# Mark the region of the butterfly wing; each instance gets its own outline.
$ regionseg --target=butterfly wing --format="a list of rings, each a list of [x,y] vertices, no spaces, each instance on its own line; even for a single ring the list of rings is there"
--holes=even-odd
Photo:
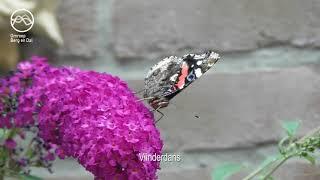
[[[150,97],[164,97],[165,94],[169,94],[173,93],[174,89],[172,89],[173,86],[180,71],[181,64],[182,62],[182,58],[173,56],[166,58],[159,62],[150,69],[144,81],[145,83],[145,87],[144,96],[145,98]]]
[[[188,54],[184,56],[183,55],[183,60],[181,64],[179,72],[175,75],[174,74],[175,83],[171,85],[171,87],[162,95],[165,97],[169,100],[176,96],[179,93],[193,82],[200,77],[206,72],[218,61],[219,57],[220,56],[216,53],[210,51],[203,54],[198,55],[194,54]]]
[[[173,56],[166,58],[159,62],[154,66],[150,69],[145,79],[145,88],[144,97],[166,98],[168,100],[172,99],[184,89],[210,69],[219,59],[219,55],[216,53],[210,51],[201,55],[193,54],[188,54],[182,57],[177,57]]]

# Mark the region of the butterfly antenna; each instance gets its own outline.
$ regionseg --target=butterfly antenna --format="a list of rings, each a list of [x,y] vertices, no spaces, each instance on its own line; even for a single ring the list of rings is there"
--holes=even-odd
[[[142,92],[146,90],[144,89],[141,90],[133,93],[136,95],[136,94],[140,94]]]
[[[155,97],[145,97],[147,98],[142,98],[137,101],[137,102],[147,100],[153,99]]]

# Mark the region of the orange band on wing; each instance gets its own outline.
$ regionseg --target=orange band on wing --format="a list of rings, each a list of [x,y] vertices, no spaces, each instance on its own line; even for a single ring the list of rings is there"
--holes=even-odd
[[[180,89],[182,89],[184,87],[185,83],[185,79],[188,75],[188,71],[189,67],[187,63],[184,62],[182,66],[181,74],[178,79],[178,81],[175,85]]]

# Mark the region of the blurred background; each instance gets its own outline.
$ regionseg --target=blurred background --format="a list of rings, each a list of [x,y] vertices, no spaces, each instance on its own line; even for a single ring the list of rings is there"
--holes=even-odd
[[[209,180],[213,168],[221,163],[230,162],[240,162],[253,167],[269,155],[277,151],[277,142],[282,135],[281,124],[283,120],[301,120],[300,136],[320,124],[320,16],[320,0],[303,1],[299,0],[164,0],[74,0],[62,1],[48,0],[38,1],[16,0],[1,0],[0,5],[0,63],[2,75],[14,68],[16,63],[33,55],[41,55],[49,58],[50,63],[57,65],[70,65],[112,74],[127,80],[131,88],[137,91],[143,89],[143,79],[150,66],[167,56],[201,52],[209,49],[217,51],[222,58],[213,69],[173,100],[168,108],[164,110],[165,116],[158,124],[165,146],[165,153],[180,154],[182,161],[173,163],[163,162],[159,175],[159,180],[190,179]],[[9,24],[10,13],[16,8],[30,9],[35,16],[35,25],[28,35],[34,38],[33,43],[10,43],[9,33],[14,33]],[[302,161],[291,161],[276,173],[278,179],[302,180],[320,179],[319,167],[313,167]],[[92,179],[91,175],[72,160],[56,162],[53,175],[40,170],[34,170],[47,179]]]

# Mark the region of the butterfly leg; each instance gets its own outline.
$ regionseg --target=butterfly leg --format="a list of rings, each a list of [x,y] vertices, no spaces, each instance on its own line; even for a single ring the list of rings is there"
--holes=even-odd
[[[167,106],[168,106],[169,102],[170,101],[164,100],[159,100],[155,102],[157,107],[153,110],[153,112],[156,111],[161,114],[161,117],[160,118],[156,120],[156,123],[160,121],[163,117],[164,115],[159,109],[163,108]]]
[[[151,111],[155,112],[155,111],[159,113],[160,115],[161,113],[161,117],[154,122],[157,123],[163,118],[164,114],[159,110],[161,107],[160,105],[157,109],[154,109]]]
[[[157,110],[156,111],[161,114],[161,117],[158,119],[157,119],[155,123],[157,123],[162,119],[164,115],[161,111]]]

